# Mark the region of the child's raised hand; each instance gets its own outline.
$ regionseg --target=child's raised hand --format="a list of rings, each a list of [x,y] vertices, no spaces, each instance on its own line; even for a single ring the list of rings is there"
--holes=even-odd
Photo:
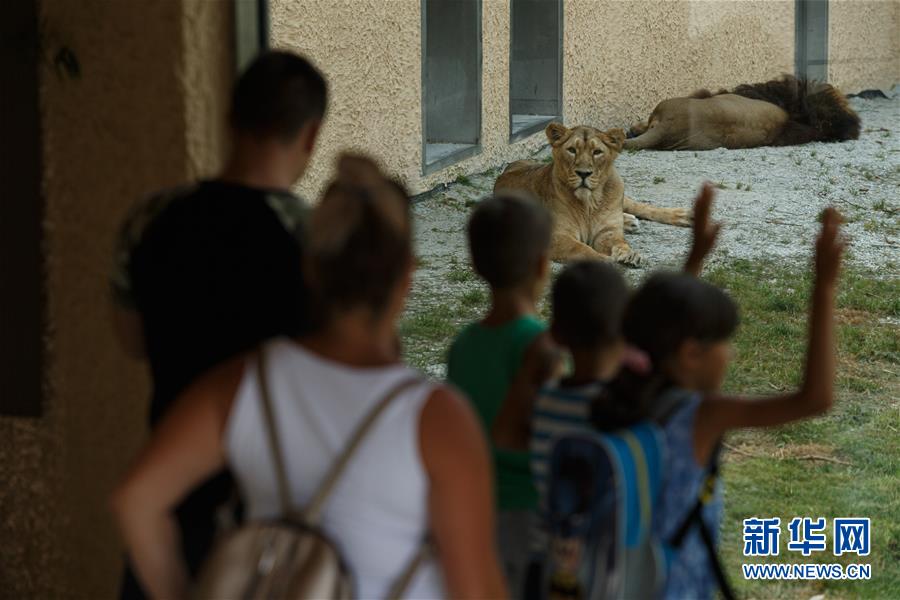
[[[816,281],[820,284],[833,285],[839,272],[842,257],[846,244],[839,234],[839,228],[842,218],[839,212],[834,207],[828,207],[823,211],[821,219],[821,229],[816,242],[815,257],[815,263]]]
[[[702,268],[703,262],[715,244],[721,225],[710,221],[710,214],[715,194],[712,186],[708,182],[703,184],[700,192],[694,202],[693,215],[693,237],[691,249],[688,259],[685,265],[685,271],[698,276]]]

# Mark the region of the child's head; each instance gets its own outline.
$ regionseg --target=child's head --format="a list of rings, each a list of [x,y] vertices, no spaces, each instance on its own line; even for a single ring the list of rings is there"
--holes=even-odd
[[[721,386],[731,354],[730,339],[739,323],[737,307],[727,294],[715,286],[684,273],[658,273],[649,278],[634,295],[626,309],[623,321],[623,332],[627,342],[646,353],[654,370],[680,386],[705,392],[715,391]]]
[[[552,230],[552,218],[549,212],[535,200],[508,192],[481,200],[470,218],[468,228],[469,245],[474,269],[488,284],[493,290],[507,290],[520,289],[527,290],[536,300],[544,287],[549,270],[548,252]]]
[[[571,351],[595,351],[607,348],[621,349],[622,329],[622,317],[628,300],[629,292],[625,280],[616,268],[609,264],[591,260],[582,260],[569,264],[557,278],[552,287],[552,309],[551,332],[557,342]]]
[[[665,388],[671,385],[707,393],[720,389],[731,355],[730,339],[739,324],[737,308],[729,296],[717,287],[684,273],[657,273],[650,277],[632,296],[625,310],[622,327],[625,342],[647,354],[650,363],[649,372],[637,373],[627,368],[623,369],[606,392],[595,402],[593,421],[600,429],[613,429],[655,416],[654,409],[656,399]]]
[[[327,308],[326,319],[343,312],[361,309],[368,310],[375,319],[386,315],[393,318],[400,314],[408,291],[413,267],[411,227],[408,198],[399,184],[384,177],[375,164],[368,158],[344,155],[339,161],[337,175],[314,210],[310,220],[307,249],[309,279],[320,300],[320,310]]]

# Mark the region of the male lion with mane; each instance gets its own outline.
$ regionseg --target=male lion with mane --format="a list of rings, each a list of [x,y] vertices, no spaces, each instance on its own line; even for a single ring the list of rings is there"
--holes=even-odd
[[[739,85],[730,92],[724,89],[714,94],[706,90],[700,90],[688,97],[666,99],[658,104],[647,121],[634,125],[629,132],[633,137],[625,141],[624,149],[685,150],[707,150],[721,147],[732,149],[772,146],[798,145],[813,142],[833,142],[858,139],[861,121],[838,89],[829,84],[810,81],[786,75],[781,78],[762,83]]]
[[[545,132],[552,148],[552,163],[523,160],[511,163],[498,178],[494,187],[495,193],[505,190],[524,190],[540,200],[551,212],[554,218],[554,229],[551,242],[551,260],[561,261],[583,258],[611,260],[633,267],[642,266],[643,259],[624,239],[625,223],[630,231],[636,228],[638,218],[679,226],[689,226],[691,222],[690,211],[678,208],[660,208],[637,202],[624,195],[624,184],[613,163],[622,149],[626,134],[620,128],[604,132],[587,126],[577,126],[570,129],[559,123],[548,124]]]

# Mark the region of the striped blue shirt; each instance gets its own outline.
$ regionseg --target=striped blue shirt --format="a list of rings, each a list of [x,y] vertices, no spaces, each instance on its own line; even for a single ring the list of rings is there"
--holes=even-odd
[[[539,496],[539,511],[542,516],[546,506],[547,478],[549,474],[549,462],[553,447],[557,439],[574,434],[584,433],[593,430],[590,421],[591,402],[603,388],[604,382],[599,381],[583,385],[570,387],[561,387],[558,381],[541,388],[533,406],[530,447],[530,462],[532,477]],[[544,548],[546,539],[541,527],[532,537],[532,549],[540,551]]]

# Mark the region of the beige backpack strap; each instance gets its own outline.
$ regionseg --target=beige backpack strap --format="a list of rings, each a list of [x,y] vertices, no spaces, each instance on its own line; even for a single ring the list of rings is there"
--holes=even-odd
[[[390,588],[387,597],[388,600],[400,600],[403,596],[411,583],[414,576],[420,567],[431,554],[433,549],[430,539],[426,538],[421,544],[415,555],[410,560],[406,567],[393,583]]]
[[[395,398],[410,387],[423,383],[425,380],[419,377],[414,377],[403,381],[394,387],[363,419],[353,432],[342,452],[335,460],[320,486],[303,512],[303,518],[305,522],[314,525],[318,524],[324,504],[358,448],[378,418]]]
[[[291,504],[289,488],[284,461],[281,449],[275,416],[266,375],[265,349],[261,346],[257,353],[257,374],[261,393],[263,410],[276,476],[277,488],[282,517],[289,517],[293,511]]]

